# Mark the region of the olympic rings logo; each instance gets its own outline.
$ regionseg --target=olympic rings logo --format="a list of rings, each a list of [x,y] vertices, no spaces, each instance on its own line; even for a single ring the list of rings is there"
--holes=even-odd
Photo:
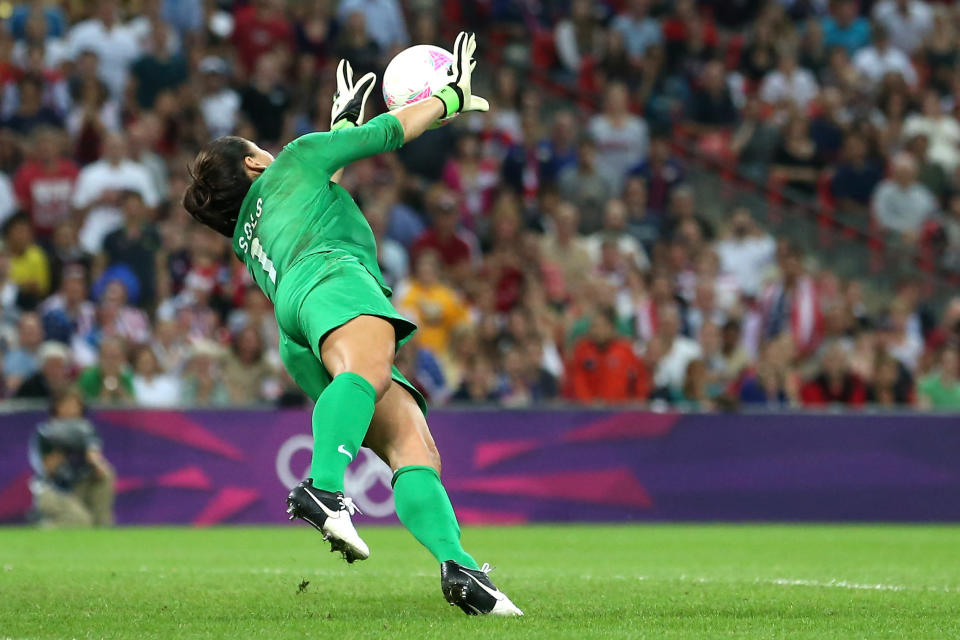
[[[356,458],[348,467],[345,474],[345,494],[353,499],[364,515],[375,518],[384,518],[394,514],[395,510],[393,494],[391,490],[385,499],[377,501],[370,497],[369,493],[380,483],[389,488],[392,480],[392,470],[366,447],[357,452]],[[293,487],[309,475],[310,459],[313,449],[313,438],[305,434],[300,434],[291,437],[282,444],[277,453],[275,466],[278,479],[286,487]],[[306,467],[298,472],[292,470],[293,457],[302,451],[308,452]]]

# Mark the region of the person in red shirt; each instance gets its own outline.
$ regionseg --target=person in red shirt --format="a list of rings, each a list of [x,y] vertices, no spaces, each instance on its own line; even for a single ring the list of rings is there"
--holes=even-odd
[[[469,268],[473,255],[471,246],[467,239],[469,235],[458,230],[459,216],[456,197],[446,187],[438,186],[430,190],[426,197],[426,208],[431,217],[431,226],[415,241],[410,250],[410,262],[416,263],[418,256],[426,251],[434,251],[438,253],[445,268],[454,271],[454,280],[463,275],[462,271]]]
[[[840,405],[852,407],[859,407],[865,405],[867,398],[867,388],[861,379],[850,370],[848,353],[838,341],[828,346],[822,357],[821,370],[815,377],[804,384],[801,390],[801,401],[805,407],[822,407],[832,405]]]
[[[35,234],[39,238],[49,238],[56,226],[70,216],[73,191],[78,174],[78,169],[74,162],[64,157],[61,153],[60,136],[57,131],[47,127],[37,128],[33,134],[29,148],[31,155],[15,174],[13,181],[15,193],[24,210],[29,214]]]
[[[595,402],[618,403],[646,400],[650,387],[650,374],[636,355],[629,340],[617,334],[615,320],[612,312],[601,312],[594,315],[588,332],[575,346],[568,372],[569,376],[568,397],[574,401],[586,403]]]
[[[290,47],[294,40],[294,30],[284,11],[284,0],[254,0],[250,5],[237,9],[234,17],[235,23],[232,39],[242,66],[247,73],[252,72],[260,56],[271,50]]]

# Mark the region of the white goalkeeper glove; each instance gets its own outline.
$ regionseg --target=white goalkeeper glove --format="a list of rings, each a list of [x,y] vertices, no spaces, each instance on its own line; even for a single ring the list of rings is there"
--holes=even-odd
[[[471,111],[489,111],[489,103],[484,98],[471,94],[471,74],[477,62],[472,58],[476,48],[475,37],[474,33],[460,32],[456,39],[453,54],[453,60],[448,72],[450,83],[444,87],[434,95],[442,101],[445,107],[445,118],[457,113]]]
[[[360,125],[363,121],[365,103],[376,81],[376,75],[371,72],[363,76],[358,82],[354,84],[352,67],[347,60],[343,59],[339,64],[337,70],[337,88],[331,113],[331,131]]]

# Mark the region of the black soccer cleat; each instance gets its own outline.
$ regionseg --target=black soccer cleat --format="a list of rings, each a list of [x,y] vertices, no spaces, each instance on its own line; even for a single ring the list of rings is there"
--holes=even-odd
[[[486,574],[491,570],[489,564],[484,564],[479,570],[469,569],[451,560],[441,563],[441,586],[445,599],[452,605],[456,605],[468,615],[522,616],[523,612],[511,602],[507,596],[498,590]]]
[[[358,510],[351,499],[344,497],[342,492],[332,492],[316,489],[312,486],[312,479],[307,479],[296,486],[289,494],[286,500],[288,506],[287,510],[290,520],[301,518],[323,534],[323,538],[331,544],[331,552],[340,552],[348,563],[369,558],[369,548],[356,531],[352,523],[351,516]]]

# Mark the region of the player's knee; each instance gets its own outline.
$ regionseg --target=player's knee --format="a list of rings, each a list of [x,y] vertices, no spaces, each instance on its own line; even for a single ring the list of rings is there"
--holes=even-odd
[[[381,363],[379,364],[372,364],[364,368],[363,372],[358,372],[373,388],[378,402],[390,388],[392,381],[392,363]]]

